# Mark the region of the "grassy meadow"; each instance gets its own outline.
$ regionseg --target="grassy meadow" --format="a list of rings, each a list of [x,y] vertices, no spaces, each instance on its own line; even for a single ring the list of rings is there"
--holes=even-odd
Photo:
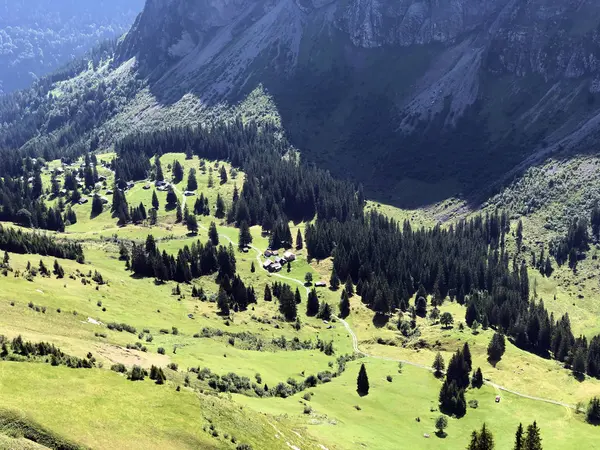
[[[272,387],[291,379],[301,383],[308,375],[336,369],[338,356],[354,353],[350,334],[338,320],[328,324],[306,315],[306,290],[302,285],[307,271],[317,280],[329,281],[332,261],[308,261],[305,248],[297,252],[298,260],[276,276],[263,271],[255,248],[244,254],[235,247],[238,275],[256,290],[258,303],[227,318],[219,316],[215,296],[219,290],[214,276],[205,276],[181,287],[181,295],[174,295],[175,282],[156,284],[153,279],[134,278],[119,258],[119,241],[142,243],[152,233],[160,249],[172,254],[198,240],[207,242],[209,222],[216,221],[221,243],[237,242],[238,231],[213,217],[216,196],[220,194],[229,208],[235,185],[241,190],[245,174],[240,173],[221,185],[217,168],[223,165],[232,173],[226,162],[205,161],[206,172],[201,172],[198,157],[187,161],[184,154],[164,154],[161,160],[166,179],[176,158],[184,165],[185,179],[175,186],[180,193],[186,189],[188,169],[196,167],[199,189],[210,201],[211,217],[198,217],[200,231],[191,236],[185,226],[175,223],[175,211],[165,211],[166,193],[159,193],[158,224],[118,227],[107,205],[101,215],[91,219],[91,203],[73,206],[79,220],[58,238],[74,240],[84,245],[86,263],[59,260],[65,271],[65,278],[35,276],[30,282],[22,276],[29,262],[35,268],[41,261],[51,269],[55,258],[9,253],[11,272],[0,278],[0,333],[11,339],[21,334],[25,340],[52,342],[67,354],[84,358],[90,352],[97,360],[96,369],[74,369],[37,362],[0,361],[0,418],[5,410],[79,445],[102,449],[169,448],[235,449],[242,442],[256,449],[395,449],[399,448],[464,449],[472,431],[486,421],[494,433],[498,448],[510,448],[517,424],[538,421],[546,449],[593,447],[597,431],[572,409],[531,400],[503,392],[500,404],[493,401],[498,392],[489,386],[467,392],[467,400],[477,400],[477,408],[469,407],[464,419],[450,418],[446,437],[437,437],[434,426],[441,383],[428,370],[392,361],[400,359],[429,367],[439,350],[447,361],[455,350],[469,341],[475,367],[481,367],[485,378],[515,391],[576,405],[600,393],[600,380],[577,381],[554,361],[542,359],[508,344],[506,354],[494,368],[485,360],[492,330],[459,330],[459,322],[464,321],[464,307],[447,301],[440,309],[453,315],[455,326],[445,329],[427,319],[418,319],[418,335],[406,339],[397,330],[397,316],[382,326],[373,324],[373,315],[356,296],[351,298],[352,311],[347,321],[356,334],[361,351],[388,360],[366,357],[346,363],[346,370],[338,377],[284,399],[216,392],[187,369],[207,368],[219,375],[233,373]],[[575,302],[560,283],[562,268],[549,280],[530,274],[539,295],[554,313],[570,312],[575,331],[600,330],[594,290]],[[276,299],[272,302],[262,300],[266,284],[281,280],[299,289],[303,301],[298,305],[299,329],[281,320]],[[168,381],[162,387],[149,380],[133,382],[109,368],[115,364],[163,367]],[[15,427],[0,428],[0,448],[40,448]],[[272,343],[283,337],[288,340],[333,342],[334,354],[329,356],[317,349],[285,350]],[[436,221],[427,213],[395,211],[384,205],[368,205],[402,220],[408,218],[418,226],[432,226]],[[153,189],[144,190],[145,182],[138,182],[126,194],[129,205],[150,208]],[[361,398],[356,392],[356,378],[361,362],[367,366],[372,392]],[[317,294],[336,311],[341,294],[323,287]],[[269,245],[258,226],[252,228],[253,246],[262,251]],[[203,288],[209,298],[205,302],[191,296],[192,285]],[[108,329],[109,323],[124,323],[135,328],[135,333]],[[93,283],[87,274],[99,271],[106,284]],[[263,343],[261,350],[251,347],[241,333]],[[219,330],[225,334],[203,336],[203,330]],[[290,224],[293,237],[305,224]],[[196,197],[186,197],[186,204],[191,208]],[[208,188],[211,167],[214,185]],[[107,160],[111,155],[99,155],[98,160]]]

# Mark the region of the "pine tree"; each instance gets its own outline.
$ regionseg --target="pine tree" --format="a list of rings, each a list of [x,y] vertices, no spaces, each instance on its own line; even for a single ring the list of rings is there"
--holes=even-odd
[[[216,205],[215,217],[221,219],[225,217],[225,205],[223,200],[219,193],[217,196]]]
[[[488,347],[488,357],[490,361],[495,362],[500,361],[505,351],[505,340],[504,335],[500,334],[501,333],[496,332],[493,336]]]
[[[54,263],[54,269],[53,271],[56,276],[58,279],[62,279],[64,276],[64,270],[57,260],[55,260]]]
[[[360,396],[364,396],[368,395],[369,391],[369,382],[367,372],[364,364],[362,364],[357,378],[357,391]]]
[[[340,282],[339,278],[336,272],[335,268],[333,268],[332,271],[330,279],[330,286],[332,290],[336,290],[339,288]]]
[[[303,249],[303,240],[302,235],[300,230],[299,228],[297,233],[296,240],[296,250],[300,250]]]
[[[4,252],[3,261],[3,266],[5,267],[9,267],[10,263],[10,259],[9,255],[7,251]]]
[[[159,201],[155,190],[154,189],[152,196],[152,207],[156,210],[160,209],[159,208]]]
[[[354,286],[352,280],[352,279],[349,274],[348,276],[345,284],[345,291],[347,292],[348,296],[348,297],[352,297],[354,294]]]
[[[295,300],[296,304],[300,304],[301,302],[301,295],[299,289],[300,288],[296,288],[295,295]]]
[[[350,312],[350,304],[348,294],[346,290],[342,290],[341,298],[339,306],[340,316],[341,318],[345,318],[349,316]]]
[[[245,221],[240,224],[239,235],[238,246],[240,250],[247,246],[249,246],[252,242],[252,237],[248,223]]]
[[[219,291],[218,297],[217,300],[217,305],[222,315],[227,316],[230,314],[229,297],[226,291],[221,287]]]
[[[181,207],[181,205],[178,200],[177,204],[176,213],[176,223],[182,223],[183,221],[183,213]]]
[[[190,168],[188,175],[187,186],[187,190],[190,191],[196,191],[198,188],[197,180],[196,175],[196,171],[194,168]]]
[[[189,215],[186,222],[187,227],[189,231],[193,234],[197,234],[199,227],[198,222],[195,215]]]
[[[319,306],[319,302],[316,290],[314,288],[309,292],[307,302],[307,310],[306,315],[310,317],[315,316],[318,314],[320,305]]]
[[[167,209],[171,209],[175,207],[178,202],[178,199],[176,194],[173,188],[169,188],[166,198],[167,204]]]
[[[220,176],[221,184],[223,184],[227,183],[228,179],[227,172],[225,168],[225,166],[221,166],[220,171]]]
[[[208,235],[210,240],[215,247],[219,245],[219,236],[215,222],[211,222],[209,229]]]
[[[92,200],[91,217],[94,218],[101,214],[103,211],[103,204],[101,199],[98,195],[94,195]]]
[[[435,357],[432,367],[434,370],[434,374],[437,378],[441,377],[445,368],[445,364],[442,356],[440,352],[438,352]]]
[[[164,181],[164,176],[161,163],[160,158],[158,154],[156,154],[155,157],[155,180],[158,181]]]
[[[184,176],[184,170],[181,164],[177,159],[173,164],[172,172],[173,178],[174,183],[178,183],[182,181]]]
[[[477,368],[471,380],[471,386],[478,389],[482,387],[484,382],[482,372],[480,368]]]
[[[251,273],[255,273],[256,270],[255,267],[254,261],[252,261],[251,264]]]
[[[528,426],[526,435],[525,440],[524,450],[542,450],[540,431],[535,421],[530,425]]]
[[[265,287],[264,297],[264,301],[267,302],[271,302],[272,300],[272,294],[270,286],[267,284]]]
[[[469,346],[467,342],[463,345],[462,353],[464,360],[468,369],[468,373],[472,371],[472,358]]]
[[[427,312],[427,301],[425,297],[421,296],[416,299],[415,304],[415,311],[417,315],[421,317],[425,317]]]
[[[520,252],[522,246],[523,236],[523,226],[522,221],[520,218],[517,225],[516,236],[516,241],[517,251]]]
[[[587,422],[593,425],[600,425],[600,398],[595,397],[590,400],[586,414],[586,418]]]
[[[517,429],[515,437],[515,441],[514,450],[525,450],[524,445],[524,433],[522,424],[520,423]]]
[[[332,314],[330,305],[326,302],[324,302],[320,305],[319,312],[317,315],[318,318],[323,320],[325,321],[329,321],[331,320],[331,316]]]

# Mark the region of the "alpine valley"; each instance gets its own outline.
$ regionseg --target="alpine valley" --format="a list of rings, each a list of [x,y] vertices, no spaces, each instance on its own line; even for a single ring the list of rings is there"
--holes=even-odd
[[[148,0],[126,34],[102,43],[24,89],[0,96],[0,448],[21,449],[337,449],[541,449],[596,448],[600,410],[600,165],[596,144],[600,134],[600,3],[589,0]],[[16,58],[48,68],[69,59],[61,30],[72,30],[77,52],[128,27],[135,4],[41,2],[29,13],[20,1],[1,4],[0,59],[15,57],[5,38],[13,20],[36,27],[48,20],[37,47],[43,59]]]

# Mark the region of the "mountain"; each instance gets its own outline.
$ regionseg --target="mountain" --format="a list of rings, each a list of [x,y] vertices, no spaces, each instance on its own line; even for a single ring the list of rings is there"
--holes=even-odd
[[[372,198],[415,208],[458,195],[477,204],[527,168],[553,157],[567,157],[590,150],[597,132],[600,106],[599,45],[600,5],[588,0],[535,0],[527,2],[508,0],[389,1],[385,0],[226,0],[219,2],[180,0],[149,0],[108,63],[80,76],[114,84],[112,110],[104,113],[77,138],[68,139],[68,147],[98,137],[100,146],[109,147],[116,138],[132,131],[173,124],[200,123],[240,112],[278,121],[307,161],[329,169],[335,174],[362,182]],[[74,87],[65,79],[58,84],[63,97],[52,102],[67,102]],[[63,115],[65,110],[53,105],[37,121],[46,124],[50,110]],[[61,131],[50,127],[54,136]],[[30,133],[39,142],[41,135]]]
[[[74,58],[78,57],[103,40],[114,39],[125,33],[143,6],[143,0],[128,0],[124,1],[104,0],[90,2],[70,0],[2,0],[0,4],[0,68],[0,93],[9,92],[27,87],[33,80],[58,68]]]

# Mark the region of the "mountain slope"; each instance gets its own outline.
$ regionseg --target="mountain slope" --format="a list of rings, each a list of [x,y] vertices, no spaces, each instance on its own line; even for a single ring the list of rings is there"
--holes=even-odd
[[[93,2],[80,2],[72,0],[45,1],[41,0],[5,0],[0,3],[0,70],[0,93],[9,92],[27,87],[33,80],[55,70],[72,59],[81,55],[103,40],[117,38],[126,31],[143,7],[143,0],[128,0],[124,2],[111,0],[105,0]]]
[[[558,153],[588,151],[597,133],[600,90],[598,32],[600,6],[590,1],[561,0],[522,2],[511,0],[455,0],[448,2],[349,0],[296,0],[200,2],[148,0],[144,10],[117,48],[113,60],[93,73],[82,73],[80,82],[64,81],[60,89],[63,96],[100,77],[129,93],[76,140],[86,146],[93,134],[99,135],[101,148],[110,146],[115,139],[127,132],[172,124],[199,123],[239,112],[257,113],[236,105],[251,93],[262,117],[277,118],[305,159],[365,184],[372,197],[404,206],[418,207],[456,195],[479,203],[524,169]]]

